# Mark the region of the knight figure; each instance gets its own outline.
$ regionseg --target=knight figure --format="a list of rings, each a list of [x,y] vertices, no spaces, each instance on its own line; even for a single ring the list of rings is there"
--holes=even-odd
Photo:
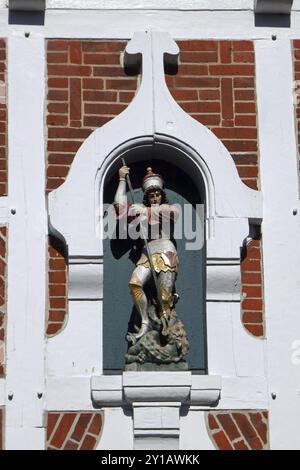
[[[187,366],[184,357],[188,350],[188,340],[182,322],[177,318],[174,306],[178,298],[175,289],[175,282],[178,270],[178,258],[175,246],[171,239],[171,229],[180,214],[177,206],[169,204],[164,189],[164,183],[163,178],[149,167],[142,183],[144,194],[143,204],[127,204],[126,182],[130,182],[129,175],[130,169],[124,164],[119,170],[119,184],[115,196],[114,204],[116,213],[119,217],[125,214],[129,221],[138,221],[141,227],[141,238],[143,242],[143,248],[129,282],[129,287],[140,321],[140,326],[135,326],[135,332],[128,332],[127,337],[129,347],[125,358],[126,370],[186,370]]]

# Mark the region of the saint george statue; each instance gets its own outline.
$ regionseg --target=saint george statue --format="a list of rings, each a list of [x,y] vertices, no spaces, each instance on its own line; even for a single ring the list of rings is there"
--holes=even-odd
[[[171,239],[172,228],[179,215],[179,210],[177,206],[169,204],[164,189],[164,182],[162,176],[153,172],[151,167],[147,168],[147,173],[143,180],[144,199],[142,204],[136,204],[128,205],[126,191],[126,179],[130,188],[129,169],[125,164],[119,170],[119,184],[115,196],[114,207],[119,218],[125,214],[129,221],[134,220],[139,222],[143,248],[129,282],[129,288],[136,308],[140,318],[140,327],[135,326],[136,332],[128,332],[127,339],[130,345],[125,357],[126,363],[126,370],[187,370],[187,364],[183,359],[188,350],[188,342],[182,322],[177,318],[174,306],[179,297],[175,291],[175,282],[178,270],[178,258],[175,246]]]

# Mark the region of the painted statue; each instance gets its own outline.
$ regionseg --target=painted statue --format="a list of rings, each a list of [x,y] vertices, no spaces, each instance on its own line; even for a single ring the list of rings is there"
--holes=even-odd
[[[128,332],[127,337],[129,345],[128,351],[125,357],[126,365],[126,370],[187,370],[187,364],[183,359],[188,350],[188,340],[182,323],[177,317],[174,307],[179,297],[175,291],[175,282],[179,265],[177,253],[175,246],[171,239],[171,229],[180,214],[177,206],[169,204],[164,189],[164,182],[160,174],[153,173],[152,168],[148,168],[142,184],[144,195],[143,204],[127,204],[127,184],[131,187],[128,167],[124,164],[119,170],[119,184],[115,196],[114,206],[119,217],[125,214],[129,220],[139,221],[143,248],[129,282],[129,288],[137,311],[140,318],[140,326],[135,326],[136,332]]]

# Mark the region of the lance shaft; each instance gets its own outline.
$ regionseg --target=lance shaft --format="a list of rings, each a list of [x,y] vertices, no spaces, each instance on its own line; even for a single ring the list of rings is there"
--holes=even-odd
[[[145,244],[151,270],[152,275],[157,293],[157,298],[164,316],[167,312],[165,311],[162,299],[160,293],[157,276],[156,273],[151,254],[146,235],[141,221],[140,225],[142,238]],[[133,205],[135,202],[134,194],[129,174],[126,174],[125,176],[128,186],[132,201]],[[126,166],[125,160],[122,158],[122,162],[123,166]]]

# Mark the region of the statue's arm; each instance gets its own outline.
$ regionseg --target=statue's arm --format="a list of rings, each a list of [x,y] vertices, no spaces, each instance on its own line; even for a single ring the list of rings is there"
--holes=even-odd
[[[120,214],[127,210],[127,204],[126,183],[126,176],[129,172],[129,171],[128,167],[124,166],[120,168],[119,173],[119,182],[117,190],[115,194],[114,201],[114,206],[117,213],[118,214]]]

